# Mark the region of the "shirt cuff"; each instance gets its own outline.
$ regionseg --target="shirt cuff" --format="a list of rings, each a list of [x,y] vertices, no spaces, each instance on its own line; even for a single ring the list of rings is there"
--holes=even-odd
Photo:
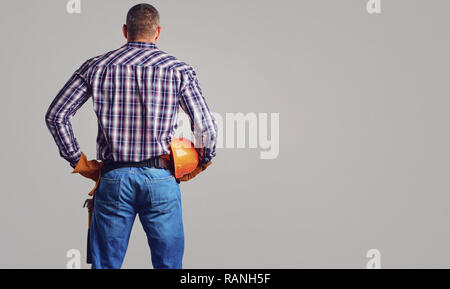
[[[74,170],[75,168],[79,162],[79,161],[81,158],[81,154],[77,156],[74,160],[70,161],[69,160],[70,165]]]
[[[201,164],[208,164],[215,156],[215,151],[212,150],[208,148],[204,148],[203,151],[203,157],[200,161]]]

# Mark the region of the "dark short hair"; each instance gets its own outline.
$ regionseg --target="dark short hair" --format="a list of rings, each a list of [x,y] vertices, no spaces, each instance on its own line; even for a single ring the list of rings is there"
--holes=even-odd
[[[152,37],[155,33],[159,25],[160,18],[158,10],[153,6],[149,4],[144,3],[133,6],[128,12],[126,22],[127,29],[129,38],[134,39]]]

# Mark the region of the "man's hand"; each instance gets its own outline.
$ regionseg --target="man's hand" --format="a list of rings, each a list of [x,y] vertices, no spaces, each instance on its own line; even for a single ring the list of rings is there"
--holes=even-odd
[[[99,162],[95,160],[88,161],[84,153],[82,153],[80,159],[72,173],[78,173],[82,175],[82,176],[90,179],[96,182],[98,181],[100,173],[100,170],[103,166],[103,162]]]
[[[104,163],[101,161],[94,160],[88,161],[86,156],[82,153],[81,152],[81,157],[72,173],[78,173],[84,177],[88,178],[92,180],[96,183],[94,187],[88,195],[93,196],[100,182],[101,176],[101,168],[103,167]]]
[[[210,162],[206,164],[199,164],[196,169],[192,172],[186,175],[181,178],[177,179],[181,182],[186,182],[196,177],[197,175],[205,170],[207,170],[205,169],[213,163],[211,162]]]

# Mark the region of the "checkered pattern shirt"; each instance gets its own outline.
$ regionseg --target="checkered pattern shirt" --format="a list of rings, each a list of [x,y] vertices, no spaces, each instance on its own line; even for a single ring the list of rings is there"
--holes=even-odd
[[[82,155],[71,125],[70,120],[81,106],[91,97],[98,122],[97,151],[97,160],[104,160],[138,162],[154,157],[170,153],[170,143],[176,130],[179,107],[183,109],[190,118],[196,147],[204,149],[202,163],[208,163],[215,155],[217,124],[207,105],[201,91],[196,73],[192,67],[160,50],[153,43],[139,42],[129,42],[118,49],[88,60],[76,71],[55,98],[48,109],[46,116],[46,123],[59,149],[60,155],[74,168]]]

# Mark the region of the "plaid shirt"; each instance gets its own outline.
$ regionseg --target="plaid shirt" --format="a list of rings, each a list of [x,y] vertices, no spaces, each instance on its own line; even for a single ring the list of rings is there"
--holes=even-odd
[[[196,74],[193,68],[160,50],[153,43],[137,42],[129,42],[118,49],[88,60],[75,72],[50,105],[46,115],[46,123],[59,149],[60,155],[75,167],[82,155],[71,125],[70,120],[81,106],[92,96],[94,109],[98,119],[97,160],[129,161],[135,162],[170,153],[170,143],[177,127],[178,110],[180,106],[190,116],[196,147],[204,147],[202,163],[208,163],[215,155],[217,125],[203,97]]]

